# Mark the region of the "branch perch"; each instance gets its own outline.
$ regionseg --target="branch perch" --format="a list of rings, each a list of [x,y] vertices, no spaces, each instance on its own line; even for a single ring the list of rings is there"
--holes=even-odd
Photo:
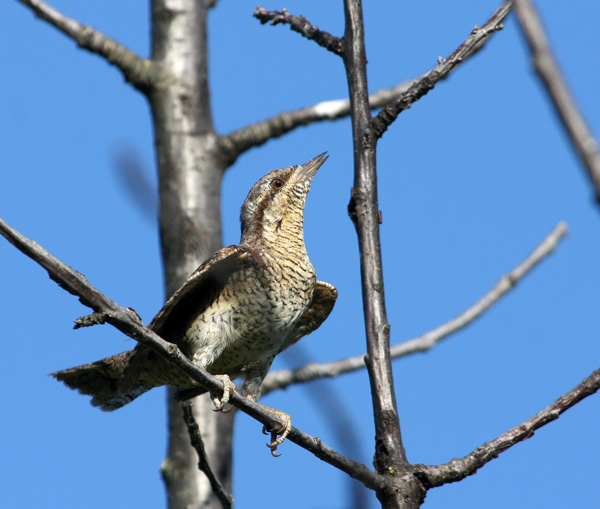
[[[565,223],[558,223],[553,230],[535,249],[525,260],[511,271],[500,278],[497,284],[475,304],[451,320],[420,336],[391,347],[391,357],[395,359],[431,349],[441,340],[469,325],[478,318],[518,284],[531,270],[554,251],[558,244],[567,235],[567,227]],[[262,390],[263,395],[274,390],[284,388],[296,383],[305,383],[316,379],[332,377],[365,368],[364,355],[360,355],[337,361],[326,363],[315,363],[307,364],[296,369],[280,370],[269,373],[263,383]]]
[[[120,307],[113,301],[96,290],[84,276],[54,257],[35,242],[24,237],[0,219],[0,233],[16,247],[47,270],[51,278],[67,291],[79,297],[82,303],[106,317],[106,321],[136,340],[150,347],[160,355],[168,359],[190,376],[213,391],[222,391],[222,383],[189,361],[174,345],[163,340],[144,326],[132,310]],[[433,466],[414,465],[409,475],[414,475],[429,487],[433,487],[456,481],[473,474],[482,466],[513,445],[532,436],[534,431],[558,418],[562,413],[582,400],[598,391],[600,387],[600,368],[573,389],[559,398],[551,405],[528,420],[508,431],[494,440],[485,444],[463,458],[453,460],[443,465]],[[325,445],[318,439],[293,428],[288,437],[291,441],[308,450],[324,461],[347,473],[371,489],[378,490],[392,488],[390,480],[371,471],[364,466],[340,455]],[[260,406],[235,393],[230,397],[233,404],[268,427],[278,425],[279,421]],[[548,238],[536,251],[541,259],[552,245]],[[564,233],[564,226],[558,225],[555,230],[556,242]],[[524,265],[534,262],[531,255],[521,266],[522,271],[531,270]]]
[[[56,258],[34,241],[25,237],[0,219],[0,234],[22,252],[44,268],[53,280],[70,293],[78,297],[83,304],[93,309],[95,313],[101,314],[106,321],[125,334],[150,348],[163,358],[167,359],[189,376],[211,391],[223,395],[223,385],[220,380],[194,364],[182,353],[177,346],[164,340],[144,325],[135,312],[130,309],[122,307],[99,291],[81,274]],[[311,452],[320,459],[343,471],[364,484],[370,489],[377,490],[389,485],[391,481],[371,471],[364,465],[343,456],[321,442],[319,438],[313,437],[293,427],[287,438],[298,445]],[[234,392],[229,401],[238,408],[271,429],[282,427],[279,418],[261,406]]]
[[[122,73],[126,81],[136,88],[145,93],[155,85],[168,77],[153,61],[143,59],[121,44],[90,26],[84,25],[64,15],[43,1],[39,0],[17,0],[33,11],[36,16],[44,20],[59,30],[77,43],[81,47],[104,58],[107,62],[117,67]]]

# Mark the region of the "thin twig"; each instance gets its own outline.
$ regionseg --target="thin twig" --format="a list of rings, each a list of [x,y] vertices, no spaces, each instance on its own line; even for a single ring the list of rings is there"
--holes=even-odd
[[[427,351],[434,346],[441,340],[472,323],[517,285],[519,281],[545,258],[552,253],[562,238],[566,236],[568,231],[565,223],[559,222],[552,231],[525,260],[511,271],[500,278],[493,288],[470,308],[448,322],[421,336],[407,341],[392,348],[392,356],[396,358],[412,353]]]
[[[441,80],[445,78],[454,68],[480,49],[487,41],[493,33],[503,28],[502,23],[513,7],[511,0],[506,0],[481,28],[475,27],[468,38],[445,60],[441,60],[439,64],[425,76],[411,85],[408,90],[385,107],[373,120],[374,135],[379,139],[401,112],[409,108],[415,102],[430,91]]]
[[[204,387],[218,395],[223,395],[223,382],[197,366],[186,357],[175,344],[167,342],[145,326],[136,314],[129,309],[122,307],[96,289],[83,275],[56,258],[34,241],[25,237],[0,219],[0,234],[27,256],[46,269],[52,279],[68,292],[78,297],[83,304],[106,317],[106,321],[128,336],[145,345],[170,362]],[[370,489],[379,490],[390,484],[390,480],[371,471],[364,465],[345,457],[324,444],[320,440],[292,427],[287,439],[309,451],[319,458],[358,480]],[[269,429],[278,429],[282,426],[281,419],[261,406],[235,392],[229,397],[232,404],[263,424]]]
[[[226,161],[227,165],[231,165],[241,154],[250,149],[261,145],[272,139],[280,137],[297,128],[317,122],[336,120],[347,117],[350,113],[350,104],[349,99],[338,99],[321,102],[315,105],[284,112],[239,129],[220,137],[218,141],[221,153]],[[448,65],[448,60],[415,79],[403,82],[392,88],[380,90],[369,95],[369,105],[372,110],[382,108],[395,101],[409,106],[414,102],[418,100],[438,82],[446,79],[459,66],[482,49],[494,30],[486,30],[482,29],[477,31],[476,37],[472,34],[459,48],[468,48],[468,51],[461,52],[460,57],[452,59],[453,66]],[[501,18],[496,23],[500,23],[506,16],[510,10],[510,1],[501,8]],[[415,92],[420,90],[427,90],[420,94]],[[439,72],[441,67],[446,71]]]
[[[232,508],[234,499],[232,495],[224,491],[223,487],[210,466],[201,435],[199,427],[194,417],[192,401],[186,401],[181,403],[185,422],[187,426],[191,444],[196,451],[199,458],[198,467],[206,476],[210,483],[213,492],[220,502],[224,509]]]
[[[485,295],[472,306],[451,320],[420,336],[391,347],[391,356],[395,359],[419,352],[423,352],[430,349],[443,339],[472,323],[517,285],[519,281],[544,259],[554,251],[560,241],[567,233],[567,227],[565,223],[558,223],[553,230],[535,249],[525,260],[511,271],[500,278],[497,284]],[[332,377],[365,368],[364,355],[360,355],[337,361],[326,363],[312,363],[293,370],[288,369],[270,372],[263,383],[262,388],[263,395],[274,390],[284,388],[292,384],[308,382],[315,379]]]
[[[268,11],[261,6],[257,6],[256,11],[252,14],[256,18],[263,24],[270,22],[271,25],[284,24],[289,24],[291,30],[299,33],[306,38],[314,41],[321,46],[338,55],[342,55],[342,40],[325,31],[320,30],[317,26],[312,25],[308,19],[304,17],[290,14],[285,8],[281,11]]]
[[[514,0],[515,9],[519,23],[526,39],[533,57],[533,65],[550,98],[555,109],[575,149],[579,156],[595,189],[596,202],[600,203],[600,155],[597,142],[587,124],[568,88],[557,63],[553,55],[541,21],[531,1],[527,0]]]
[[[521,424],[509,430],[495,439],[482,445],[466,456],[459,459],[454,459],[445,464],[433,466],[417,466],[415,473],[427,486],[434,487],[461,480],[470,475],[474,474],[480,468],[514,445],[520,442],[532,437],[535,431],[545,425],[557,419],[564,412],[588,396],[592,395],[600,389],[600,369],[598,369],[573,389],[560,397],[549,406]]]
[[[121,44],[90,26],[86,26],[64,15],[43,1],[39,0],[18,0],[33,11],[36,16],[46,21],[72,39],[82,48],[101,56],[121,71],[127,81],[136,88],[146,93],[155,85],[166,79],[165,73],[152,61],[143,59]]]

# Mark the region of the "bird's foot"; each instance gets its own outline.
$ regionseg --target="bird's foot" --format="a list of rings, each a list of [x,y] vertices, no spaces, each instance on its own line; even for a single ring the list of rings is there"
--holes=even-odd
[[[278,457],[282,454],[276,454],[277,447],[283,443],[291,430],[292,427],[291,422],[291,416],[283,411],[274,409],[263,405],[259,405],[268,411],[274,413],[281,420],[282,424],[280,428],[275,430],[268,430],[266,426],[263,426],[263,434],[271,434],[271,443],[265,445],[271,450],[272,457]]]
[[[232,407],[225,408],[225,407],[229,401],[231,395],[235,390],[236,387],[228,375],[215,375],[218,379],[222,381],[223,385],[223,395],[224,396],[220,397],[211,392],[210,397],[214,405],[213,411],[218,412],[226,413],[230,411]]]

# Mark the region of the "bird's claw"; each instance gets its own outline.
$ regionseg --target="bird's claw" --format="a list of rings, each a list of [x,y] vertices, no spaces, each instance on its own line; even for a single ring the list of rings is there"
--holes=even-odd
[[[213,411],[217,412],[228,413],[232,407],[225,408],[229,400],[231,395],[235,390],[235,384],[233,383],[228,375],[216,375],[216,379],[217,378],[222,381],[223,385],[223,395],[221,398],[213,393],[210,394],[210,396],[214,406]]]
[[[290,415],[282,411],[273,409],[268,407],[264,407],[268,410],[276,414],[280,419],[282,423],[280,428],[276,430],[268,430],[266,426],[263,426],[263,434],[271,434],[271,443],[266,444],[269,449],[271,449],[271,453],[273,457],[278,457],[282,455],[276,453],[277,447],[284,442],[292,428]]]

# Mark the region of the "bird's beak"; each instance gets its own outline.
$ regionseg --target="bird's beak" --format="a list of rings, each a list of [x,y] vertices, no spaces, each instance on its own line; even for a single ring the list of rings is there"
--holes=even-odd
[[[324,152],[301,166],[297,174],[297,178],[298,182],[303,181],[312,181],[313,178],[318,170],[328,158],[327,152]]]

